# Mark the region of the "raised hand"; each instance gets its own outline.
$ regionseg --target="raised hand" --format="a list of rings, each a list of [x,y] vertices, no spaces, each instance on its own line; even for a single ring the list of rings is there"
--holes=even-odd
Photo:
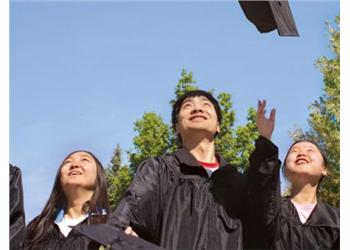
[[[258,130],[259,134],[269,139],[271,139],[274,128],[275,123],[276,109],[273,108],[270,113],[269,119],[265,117],[266,109],[265,111],[266,104],[266,100],[259,100],[258,103],[258,107],[256,117],[256,123]]]

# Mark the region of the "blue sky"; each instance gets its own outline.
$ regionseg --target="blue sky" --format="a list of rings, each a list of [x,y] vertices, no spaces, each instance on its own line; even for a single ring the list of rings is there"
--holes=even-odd
[[[56,171],[62,159],[70,152],[77,149],[91,150],[105,165],[109,162],[116,144],[120,144],[123,150],[132,149],[133,123],[147,111],[155,111],[169,123],[171,108],[168,102],[174,96],[174,89],[183,68],[192,71],[199,87],[203,89],[215,89],[215,93],[231,92],[237,116],[237,124],[244,123],[247,110],[251,106],[255,107],[258,99],[264,98],[268,100],[268,108],[277,107],[277,120],[273,141],[279,146],[282,159],[291,141],[287,132],[297,126],[307,129],[308,106],[321,95],[322,76],[314,65],[315,60],[322,55],[330,56],[325,21],[332,21],[339,12],[339,1],[291,1],[290,5],[300,34],[298,38],[279,37],[276,31],[261,35],[245,17],[238,3],[234,1],[216,2],[148,2],[48,1],[11,1],[10,8],[10,162],[22,168],[27,222],[40,212],[50,193]]]

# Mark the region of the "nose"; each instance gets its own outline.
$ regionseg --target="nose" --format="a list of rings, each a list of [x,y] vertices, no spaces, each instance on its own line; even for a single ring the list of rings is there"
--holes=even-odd
[[[306,156],[306,153],[303,151],[299,151],[297,155],[297,157],[304,156]]]
[[[70,166],[70,169],[72,169],[80,167],[80,162],[77,160],[73,160]]]
[[[193,105],[193,109],[192,109],[191,113],[203,112],[202,105],[198,103],[195,102]]]

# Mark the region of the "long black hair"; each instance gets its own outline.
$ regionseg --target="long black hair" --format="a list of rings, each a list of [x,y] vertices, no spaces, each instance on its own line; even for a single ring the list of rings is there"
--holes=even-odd
[[[26,238],[24,246],[29,249],[35,249],[37,244],[38,244],[45,240],[55,229],[54,221],[59,211],[66,208],[67,204],[67,200],[62,188],[60,180],[60,173],[66,159],[70,157],[73,154],[79,152],[84,152],[92,156],[97,166],[97,171],[95,183],[95,188],[91,199],[84,204],[82,209],[84,213],[90,214],[87,220],[87,224],[96,224],[105,223],[110,210],[108,200],[106,178],[104,168],[98,159],[90,152],[82,150],[78,150],[71,153],[63,160],[57,171],[51,194],[44,208],[40,214],[29,223],[26,234]]]

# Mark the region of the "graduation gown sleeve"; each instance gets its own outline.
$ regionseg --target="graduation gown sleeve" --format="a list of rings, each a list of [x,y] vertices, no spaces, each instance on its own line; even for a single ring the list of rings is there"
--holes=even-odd
[[[269,225],[276,216],[281,205],[281,195],[279,173],[281,163],[278,157],[278,148],[273,143],[263,136],[259,136],[255,144],[255,149],[250,158],[250,166],[248,170],[248,185],[250,197],[258,209],[259,213],[264,221],[264,224]]]
[[[23,203],[23,191],[21,173],[20,168],[10,165],[10,249],[19,249],[23,241],[25,234],[25,215]]]
[[[152,242],[156,242],[158,233],[157,230],[157,224],[159,221],[159,208],[161,203],[160,198],[160,191],[161,187],[159,174],[161,170],[161,166],[156,158],[150,158],[141,163],[132,182],[110,218],[108,223],[124,230],[127,226],[131,226],[138,236]]]
[[[249,159],[250,165],[247,171],[248,201],[248,214],[245,229],[245,248],[254,249],[265,249],[270,248],[274,233],[270,231],[272,227],[271,226],[278,213],[279,209],[281,205],[279,171],[281,163],[278,158],[278,148],[266,138],[261,136],[255,141],[255,149]]]

